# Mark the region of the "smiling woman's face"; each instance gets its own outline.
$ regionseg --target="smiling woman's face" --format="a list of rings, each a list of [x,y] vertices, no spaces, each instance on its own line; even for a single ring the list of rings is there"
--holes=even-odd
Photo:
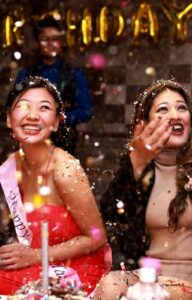
[[[36,143],[43,142],[50,137],[53,130],[57,128],[59,123],[59,119],[56,113],[56,104],[54,99],[52,95],[48,92],[46,88],[33,88],[29,89],[16,99],[13,103],[7,117],[7,121],[8,127],[11,127],[15,135],[17,140],[22,143]]]
[[[170,119],[170,125],[172,128],[172,132],[170,137],[165,147],[172,148],[179,148],[183,146],[188,140],[190,132],[191,124],[191,119],[189,110],[187,105],[184,99],[178,92],[168,89],[166,89],[155,97],[152,107],[149,114],[149,121],[150,121],[159,115],[161,115],[163,120],[163,118]]]

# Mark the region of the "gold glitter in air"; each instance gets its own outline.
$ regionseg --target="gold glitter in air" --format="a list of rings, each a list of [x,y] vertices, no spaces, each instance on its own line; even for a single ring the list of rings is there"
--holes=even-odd
[[[168,241],[165,241],[164,246],[166,248],[168,248],[169,244]]]
[[[43,197],[39,194],[35,193],[33,196],[33,200],[34,206],[36,209],[42,207],[45,203],[45,197]]]
[[[24,156],[25,154],[22,148],[19,149],[19,154],[20,156]]]
[[[118,201],[116,205],[118,209],[122,209],[124,206],[124,205],[123,201],[119,200]]]
[[[23,110],[25,112],[29,111],[29,105],[26,103],[22,103],[20,106],[21,110]]]
[[[39,175],[37,177],[37,184],[40,185],[43,183],[43,176]]]
[[[145,70],[146,75],[153,76],[157,75],[156,74],[156,69],[153,67],[147,67]]]
[[[144,177],[143,176],[142,182],[144,190],[146,190],[150,183],[151,178],[152,178],[154,173],[152,172],[154,171],[149,171],[149,173],[148,171]]]
[[[25,202],[24,204],[25,210],[28,214],[29,213],[33,211],[34,209],[34,204],[30,202]]]
[[[41,186],[39,189],[39,193],[40,195],[45,197],[50,195],[51,193],[51,188],[50,187],[45,185],[46,186]]]
[[[123,214],[124,213],[124,209],[122,208],[118,208],[117,210],[118,214]]]
[[[23,175],[21,171],[16,171],[16,178],[18,183],[20,183],[22,180],[22,175]]]
[[[50,139],[46,139],[45,142],[46,145],[50,146],[52,142],[51,141]]]

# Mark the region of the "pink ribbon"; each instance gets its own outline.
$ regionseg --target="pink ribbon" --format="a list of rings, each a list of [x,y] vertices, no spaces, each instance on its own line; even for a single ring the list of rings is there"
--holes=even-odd
[[[11,215],[13,220],[15,229],[19,242],[26,245],[30,245],[32,240],[32,233],[29,229],[25,211],[21,198],[16,176],[16,167],[15,156],[13,153],[0,167],[0,181],[5,195],[6,201],[10,210]]]

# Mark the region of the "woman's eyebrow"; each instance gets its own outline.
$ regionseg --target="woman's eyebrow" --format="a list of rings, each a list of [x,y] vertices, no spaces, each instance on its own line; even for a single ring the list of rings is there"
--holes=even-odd
[[[41,100],[40,103],[47,103],[51,104],[52,102],[49,100]]]

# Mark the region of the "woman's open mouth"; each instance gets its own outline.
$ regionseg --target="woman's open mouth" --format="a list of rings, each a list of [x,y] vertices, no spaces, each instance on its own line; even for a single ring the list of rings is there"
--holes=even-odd
[[[172,134],[175,135],[182,135],[184,132],[184,126],[182,124],[178,123],[176,124],[171,125],[172,127]]]
[[[32,135],[38,134],[42,128],[41,126],[37,125],[24,125],[23,127],[22,125],[23,132],[24,130],[24,133]]]

